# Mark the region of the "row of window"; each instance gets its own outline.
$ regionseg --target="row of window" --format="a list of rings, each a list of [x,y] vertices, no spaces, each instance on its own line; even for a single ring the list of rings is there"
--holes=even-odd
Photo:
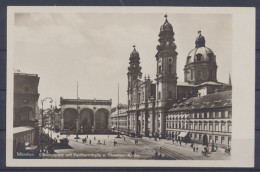
[[[213,138],[214,137],[214,142],[217,144],[218,142],[219,144],[219,137],[220,139],[220,143],[223,144],[225,143],[225,136],[214,136],[212,137],[212,136],[209,136],[209,142],[212,142],[213,140]],[[194,137],[192,138],[197,139],[198,137],[199,141],[202,141],[202,136],[204,135],[200,134],[195,134],[197,133],[193,134],[190,134],[190,137]],[[232,144],[231,143],[231,137],[226,138],[228,139],[228,145]]]
[[[212,112],[208,112],[198,113],[188,114],[189,119],[190,118],[199,119],[205,119],[210,118],[208,119],[217,118],[232,118],[232,114],[231,110],[229,110],[227,111]],[[168,116],[168,117],[169,120],[174,119]],[[176,114],[175,116],[177,116]]]
[[[167,122],[166,125],[167,128],[181,129],[192,130],[208,131],[223,132],[232,132],[232,127],[231,123],[216,123],[213,127],[213,124],[211,123],[202,125],[202,124],[184,124],[181,125],[181,123],[171,123]]]
[[[112,126],[114,125],[117,126],[117,124],[125,126],[127,126],[127,121],[119,121],[119,124],[116,120],[116,122],[111,122]]]

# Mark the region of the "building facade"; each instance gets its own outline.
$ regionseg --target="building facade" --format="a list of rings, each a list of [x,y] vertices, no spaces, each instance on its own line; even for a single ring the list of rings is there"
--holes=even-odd
[[[38,117],[39,113],[38,102],[39,95],[38,90],[39,78],[37,74],[14,73],[14,94],[13,117],[13,123],[14,131],[13,135],[14,157],[16,152],[22,152],[32,148],[32,146],[34,150],[38,144],[38,136],[39,132],[38,123]]]
[[[178,103],[174,104],[172,109],[169,110],[166,120],[166,126],[167,138],[177,140],[181,140],[185,142],[191,142],[200,143],[204,145],[215,144],[225,146],[231,145],[232,123],[232,90],[214,93],[199,97],[193,97],[183,102]]]
[[[134,49],[130,54],[128,71],[127,75],[128,79],[128,87],[127,91],[128,97],[128,102],[127,109],[120,111],[118,116],[115,111],[115,114],[112,118],[114,122],[119,121],[120,122],[119,128],[129,134],[137,136],[146,136],[176,139],[185,136],[186,141],[191,141],[202,142],[204,136],[204,143],[214,143],[226,145],[230,145],[231,139],[231,98],[231,93],[232,87],[230,78],[229,83],[222,83],[217,81],[217,70],[216,55],[210,48],[206,47],[206,40],[199,30],[198,35],[195,41],[195,48],[191,50],[188,54],[184,68],[184,82],[177,82],[178,79],[176,70],[177,62],[177,54],[173,28],[165,14],[165,21],[160,28],[159,35],[159,45],[157,45],[156,62],[155,71],[156,69],[156,77],[153,82],[149,76],[142,78],[140,59],[140,55],[134,45]],[[212,107],[196,105],[202,101]],[[208,130],[200,130],[199,122]],[[181,106],[186,107],[187,101],[190,108],[189,111]],[[218,127],[217,123],[222,128],[217,130],[209,127]],[[206,121],[200,120],[200,115],[205,116]],[[224,113],[220,118],[216,113]],[[178,118],[181,118],[181,121],[173,121]],[[213,104],[220,101],[219,106]],[[173,128],[173,126],[178,126],[178,128]]]
[[[84,99],[63,99],[61,96],[60,100],[61,110],[61,123],[60,127],[61,133],[82,133],[80,134],[87,133],[109,133],[111,130],[111,120],[110,116],[111,112],[111,108],[112,100],[100,100],[92,99],[94,100]]]
[[[14,127],[23,126],[29,126],[34,127],[36,122],[38,121],[39,110],[38,105],[38,100],[39,96],[38,89],[39,79],[38,75],[33,74],[15,73],[14,76],[14,118],[13,122]]]
[[[159,38],[159,44],[157,47],[157,54],[155,55],[157,63],[156,69],[157,73],[155,83],[152,82],[149,75],[142,80],[142,74],[141,70],[139,53],[136,51],[135,46],[133,51],[130,55],[130,59],[128,71],[128,91],[127,89],[128,97],[128,131],[139,135],[165,137],[165,120],[167,111],[176,100],[177,96],[177,82],[176,65],[177,57],[176,46],[174,42],[174,34],[172,25],[168,22],[166,14],[164,24],[160,27]]]
[[[125,105],[119,104],[117,107],[112,110],[111,111],[111,131],[114,133],[118,131],[122,133],[127,134],[128,129],[127,126],[127,109],[128,109],[127,105]]]

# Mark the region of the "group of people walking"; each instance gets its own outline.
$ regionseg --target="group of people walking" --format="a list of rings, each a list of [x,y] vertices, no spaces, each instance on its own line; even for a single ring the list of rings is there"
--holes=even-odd
[[[87,134],[85,138],[82,138],[82,143],[87,143],[88,141],[90,146],[92,143],[92,141],[88,136]],[[114,139],[113,144],[115,146],[119,143]],[[98,144],[102,144],[100,138],[97,143]],[[103,142],[104,146],[106,143],[106,139],[104,139]],[[94,136],[93,139],[94,142],[96,140],[96,136]],[[138,140],[135,140],[135,144],[138,144]],[[121,138],[125,141],[126,141],[126,138],[125,137]],[[109,139],[109,134],[108,137]]]
[[[82,143],[87,143],[88,139],[88,135],[87,134],[85,138],[82,138]],[[89,144],[91,145],[92,144],[92,140],[90,138],[89,140]],[[98,140],[98,144],[101,144],[101,142],[102,141]],[[96,138],[95,135],[93,139],[95,142]],[[106,144],[105,139],[103,143],[104,143],[104,146]]]

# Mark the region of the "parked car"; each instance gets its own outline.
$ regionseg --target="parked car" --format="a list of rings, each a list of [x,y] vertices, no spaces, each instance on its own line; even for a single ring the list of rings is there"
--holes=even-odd
[[[66,138],[62,138],[61,140],[60,138],[60,144],[62,145],[66,145],[67,146],[69,142],[70,141]]]

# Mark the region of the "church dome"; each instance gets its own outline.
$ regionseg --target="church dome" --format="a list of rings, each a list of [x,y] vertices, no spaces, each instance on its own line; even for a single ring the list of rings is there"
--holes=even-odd
[[[172,31],[173,29],[172,25],[168,22],[167,17],[167,15],[165,15],[165,19],[166,18],[164,23],[160,28],[161,33],[163,31],[169,30]]]
[[[189,52],[188,57],[187,55],[186,65],[196,62],[201,62],[205,61],[212,62],[216,62],[216,57],[213,51],[209,48],[205,46],[205,40],[204,36],[202,36],[200,31],[199,30],[199,35],[196,39],[195,44],[195,48]]]

